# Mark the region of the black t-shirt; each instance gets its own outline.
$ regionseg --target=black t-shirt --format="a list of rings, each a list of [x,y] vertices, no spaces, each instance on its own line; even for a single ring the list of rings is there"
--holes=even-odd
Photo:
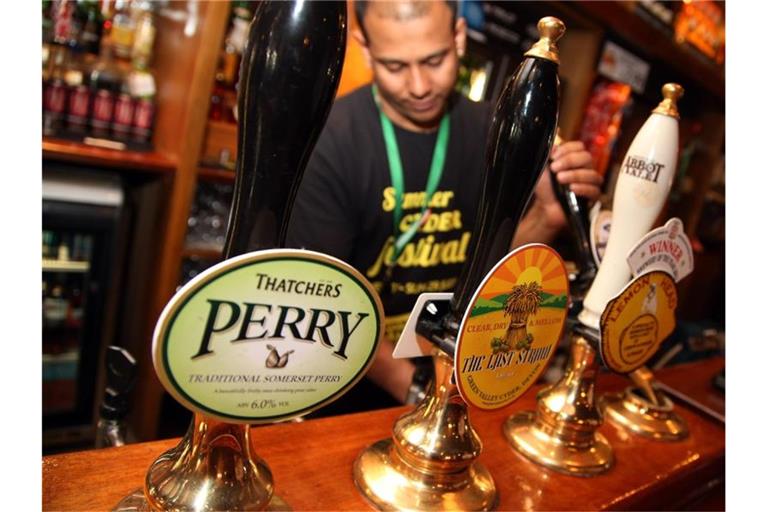
[[[387,317],[386,330],[389,338],[396,342],[418,295],[424,292],[452,291],[467,255],[467,249],[475,220],[485,163],[484,156],[487,132],[490,120],[490,106],[486,103],[475,103],[457,94],[451,99],[448,148],[440,182],[430,202],[431,215],[406,246],[392,271],[390,285],[385,284],[387,255],[395,238],[393,220],[394,194],[379,115],[370,86],[365,86],[338,100],[334,105],[305,171],[291,215],[287,239],[287,246],[315,250],[340,258],[358,269],[380,292]],[[404,176],[404,201],[398,235],[420,216],[437,134],[411,132],[394,125]]]

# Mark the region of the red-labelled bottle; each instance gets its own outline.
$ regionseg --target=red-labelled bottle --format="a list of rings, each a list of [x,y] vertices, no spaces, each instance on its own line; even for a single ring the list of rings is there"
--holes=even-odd
[[[91,126],[91,134],[95,137],[106,138],[110,137],[110,131],[114,113],[117,96],[121,90],[122,80],[122,73],[114,59],[112,41],[106,37],[103,41],[99,58],[90,74],[89,81],[92,97],[92,105],[90,122]]]
[[[91,102],[91,93],[88,83],[89,66],[82,51],[76,50],[65,73],[65,81],[67,85],[67,103],[66,126],[67,132],[80,135],[84,135],[88,132]]]
[[[149,144],[152,138],[156,109],[156,104],[155,100],[156,92],[156,86],[154,75],[147,69],[137,69],[130,74],[128,81],[130,93],[134,101],[134,106],[130,137],[132,141],[141,144]]]
[[[52,16],[53,26],[53,42],[58,45],[67,46],[74,44],[78,36],[78,32],[75,21],[75,11],[76,5],[74,0],[54,0],[50,11]]]
[[[131,95],[126,81],[124,81],[115,99],[111,127],[111,132],[112,138],[122,141],[126,141],[130,138],[134,116],[135,106],[135,100]]]
[[[48,63],[48,68],[43,74],[43,135],[50,136],[60,134],[62,130],[67,106],[67,86],[64,78],[69,56],[69,49],[63,45],[53,44],[50,49],[51,53]]]

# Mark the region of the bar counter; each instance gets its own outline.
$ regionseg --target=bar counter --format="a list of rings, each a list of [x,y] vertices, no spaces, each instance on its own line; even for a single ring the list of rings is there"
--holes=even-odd
[[[604,424],[600,429],[614,449],[615,465],[603,475],[590,478],[567,476],[543,468],[524,459],[506,443],[501,430],[502,422],[515,411],[533,410],[539,386],[534,386],[519,401],[504,409],[491,412],[470,411],[471,419],[484,444],[480,460],[494,477],[500,496],[499,510],[519,510],[686,509],[709,510],[724,509],[725,454],[725,424],[676,399],[676,412],[688,422],[691,435],[681,442],[656,442],[628,434],[609,424]],[[352,479],[352,464],[362,449],[380,439],[390,436],[394,420],[409,409],[404,406],[379,411],[253,428],[258,454],[265,459],[273,472],[276,493],[295,510],[365,510],[371,508],[358,492]],[[43,510],[111,510],[122,497],[142,486],[147,468],[162,452],[176,445],[178,438],[121,447],[56,455],[43,458]],[[717,357],[658,371],[657,379],[700,402],[724,412],[725,398],[710,383],[713,376],[725,366],[724,358]],[[600,374],[597,384],[598,393],[623,390],[630,381],[614,374]]]

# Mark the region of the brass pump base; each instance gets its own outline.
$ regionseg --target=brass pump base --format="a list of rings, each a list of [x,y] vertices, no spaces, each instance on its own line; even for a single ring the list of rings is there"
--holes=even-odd
[[[498,504],[498,496],[494,481],[488,470],[475,460],[482,450],[481,441],[469,422],[466,405],[459,395],[455,384],[451,382],[453,367],[451,358],[439,351],[433,358],[435,363],[435,382],[431,385],[424,400],[412,411],[403,415],[394,423],[393,438],[379,441],[368,447],[358,457],[353,466],[354,481],[362,494],[375,507],[382,510],[491,510]]]
[[[535,413],[531,411],[524,411],[507,419],[503,428],[506,437],[516,450],[529,459],[541,465],[556,471],[570,475],[586,477],[598,475],[610,469],[613,463],[613,455],[611,446],[601,434],[596,432],[588,445],[580,449],[544,428],[537,422]]]
[[[657,390],[655,391],[660,404],[653,404],[642,395],[637,388],[628,387],[623,394],[606,394],[599,399],[599,406],[607,421],[638,435],[648,438],[661,441],[678,441],[688,436],[688,426],[684,419],[674,412],[674,403],[665,395]]]
[[[515,450],[532,461],[555,471],[574,476],[590,477],[603,473],[612,467],[614,459],[612,448],[604,437],[596,431],[603,421],[594,403],[594,388],[597,370],[596,353],[581,335],[572,340],[570,359],[566,372],[560,381],[541,391],[538,397],[536,410],[519,413],[507,419],[503,426],[504,435]]]
[[[135,491],[127,496],[116,506],[115,510],[126,511],[161,510],[192,510],[203,511],[226,510],[290,510],[286,503],[273,494],[273,479],[269,468],[255,452],[248,425],[225,423],[196,413],[187,433],[178,445],[162,454],[150,467],[146,476],[144,489]]]
[[[354,479],[361,493],[379,510],[490,510],[496,505],[495,484],[488,470],[480,464],[474,463],[465,470],[453,475],[447,474],[433,475],[409,466],[396,452],[392,438],[375,443],[364,450],[354,464]]]

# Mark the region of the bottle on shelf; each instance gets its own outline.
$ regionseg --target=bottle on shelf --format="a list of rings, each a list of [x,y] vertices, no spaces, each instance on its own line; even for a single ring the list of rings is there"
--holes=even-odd
[[[74,261],[90,261],[90,255],[88,254],[89,246],[92,242],[91,235],[81,234],[83,233],[76,233],[73,238],[71,256]]]
[[[53,33],[54,29],[53,18],[53,2],[49,1],[43,0],[42,5],[42,67],[45,71],[50,53],[50,47],[53,40]]]
[[[67,86],[64,78],[69,59],[69,50],[66,46],[55,43],[51,45],[47,68],[43,73],[43,135],[57,135],[62,131],[67,101]]]
[[[81,27],[79,33],[78,45],[81,51],[94,55],[99,53],[100,42],[102,35],[104,22],[98,1],[94,0],[78,0],[75,18],[79,20]]]
[[[47,136],[62,135],[77,138],[88,136],[101,139],[110,139],[146,147],[151,143],[156,107],[155,96],[156,90],[155,77],[150,67],[157,30],[155,16],[157,4],[147,0],[118,0],[111,2],[92,0],[55,0],[43,5],[44,24],[43,53],[43,134]]]
[[[106,138],[110,137],[110,128],[112,123],[117,97],[121,90],[123,79],[123,73],[114,58],[114,48],[111,38],[104,38],[101,45],[101,49],[98,59],[90,73],[89,81],[92,97],[91,122],[91,135],[95,137]]]
[[[81,48],[75,48],[64,75],[67,91],[66,128],[69,133],[78,134],[85,134],[88,130],[91,100],[91,93],[88,83],[88,72],[90,68],[86,60],[86,55]]]
[[[84,302],[82,288],[82,282],[74,279],[68,290],[68,294],[69,298],[67,306],[67,312],[65,322],[66,326],[70,329],[79,330],[82,326],[84,308],[83,310]]]
[[[111,134],[113,139],[121,141],[127,141],[130,137],[134,115],[135,105],[134,99],[130,93],[128,79],[122,79],[115,100],[111,126]]]
[[[53,29],[53,33],[52,42],[57,45],[70,46],[75,44],[78,36],[78,28],[75,22],[75,9],[76,5],[73,0],[54,0],[51,7],[51,14]]]
[[[54,0],[50,5],[48,13],[50,17],[50,32],[48,36],[48,40],[44,39],[43,62],[44,60],[43,74],[43,134],[48,136],[57,135],[62,132],[66,113],[67,91],[64,75],[68,64],[70,48],[76,46],[78,35],[78,29],[75,22],[75,2],[71,0]]]
[[[46,284],[45,289],[50,291],[43,299],[43,328],[44,334],[43,339],[45,352],[54,353],[59,353],[64,351],[63,340],[60,332],[65,323],[69,306],[65,291],[63,280],[60,276],[55,276],[52,282]]]
[[[215,78],[214,90],[211,97],[211,103],[209,114],[211,120],[235,123],[234,111],[237,101],[236,83],[238,83],[240,63],[248,32],[248,27],[253,16],[252,5],[248,2],[238,1],[232,3],[232,15],[229,30],[224,42],[224,47],[220,55],[219,63]]]
[[[138,2],[135,8],[136,18],[136,24],[133,43],[131,51],[131,58],[132,64],[135,69],[147,69],[151,61],[156,33],[156,27],[154,13],[155,6],[150,2],[146,1]]]
[[[151,140],[153,129],[156,106],[155,102],[156,86],[154,76],[149,69],[135,69],[128,78],[130,93],[135,103],[131,127],[131,139],[135,142],[142,144],[148,144]]]
[[[51,259],[55,258],[55,235],[53,231],[47,230],[42,231],[42,257],[45,259]]]
[[[111,20],[111,28],[110,35],[114,45],[114,52],[116,56],[127,59],[130,58],[135,34],[136,22],[132,8],[132,3],[128,0],[116,0],[114,7],[114,14]]]
[[[140,2],[137,7],[138,18],[131,59],[132,69],[127,79],[128,90],[134,105],[132,119],[130,125],[130,137],[132,141],[142,144],[147,144],[151,140],[155,111],[155,101],[156,85],[154,75],[149,67],[151,63],[156,32],[154,13],[154,6],[149,2]]]

